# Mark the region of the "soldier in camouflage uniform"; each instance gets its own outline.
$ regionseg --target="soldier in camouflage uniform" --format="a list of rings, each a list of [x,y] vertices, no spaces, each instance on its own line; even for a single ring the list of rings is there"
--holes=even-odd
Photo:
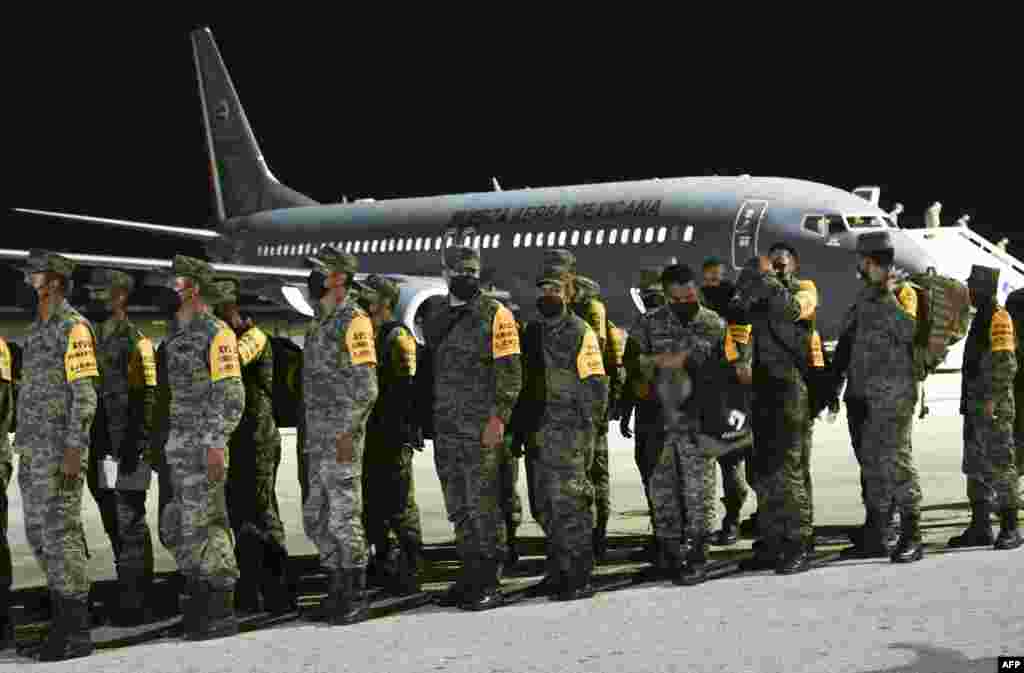
[[[537,305],[541,317],[525,331],[523,344],[523,397],[531,403],[532,432],[536,449],[535,480],[537,505],[547,525],[548,559],[553,575],[549,579],[554,599],[569,600],[594,596],[590,581],[594,558],[591,507],[595,492],[587,473],[587,458],[598,424],[605,418],[608,384],[599,343],[595,332],[581,318],[568,312],[566,301],[566,288],[572,281],[568,273],[549,273],[542,274],[538,282],[540,294]]]
[[[377,360],[372,321],[357,304],[359,287],[354,281],[357,265],[356,257],[327,245],[314,257],[306,258],[313,268],[308,281],[309,295],[318,313],[307,329],[304,341],[303,392],[305,415],[305,460],[308,486],[303,506],[304,527],[307,535],[317,546],[321,564],[330,574],[328,596],[311,618],[328,620],[332,625],[349,624],[364,620],[368,614],[365,591],[366,583],[367,549],[362,520],[362,474],[367,420],[378,397]]]
[[[234,608],[234,588],[239,575],[226,503],[225,484],[229,460],[228,441],[240,422],[245,406],[245,389],[241,377],[237,338],[232,328],[211,313],[207,302],[216,304],[216,287],[208,263],[178,254],[173,260],[174,293],[165,293],[166,308],[176,308],[177,329],[163,342],[170,393],[168,438],[163,449],[173,496],[160,521],[162,536],[172,547],[179,572],[186,580],[183,610],[184,636],[190,640],[204,640],[238,633],[238,625]]]
[[[778,574],[802,573],[810,568],[809,554],[813,547],[813,527],[807,519],[808,505],[804,468],[809,462],[806,430],[810,413],[808,392],[803,372],[808,360],[812,330],[808,322],[816,310],[816,296],[801,285],[792,272],[792,251],[785,246],[772,246],[771,258],[755,258],[749,261],[737,282],[738,308],[752,324],[753,356],[753,380],[754,446],[752,454],[752,485],[758,497],[758,531],[761,537],[750,565],[753,569],[774,567]]]
[[[61,255],[34,250],[30,253],[25,278],[36,291],[39,302],[38,311],[24,342],[22,383],[20,387],[15,444],[21,455],[18,478],[22,496],[27,540],[47,579],[54,618],[47,639],[40,652],[40,661],[55,661],[85,656],[93,652],[88,604],[90,581],[87,574],[85,537],[81,519],[83,476],[88,464],[89,432],[96,411],[97,399],[94,379],[99,376],[92,325],[65,300],[75,264]]]
[[[394,319],[394,312],[399,300],[399,287],[389,279],[374,275],[365,280],[368,291],[364,296],[376,337],[378,396],[368,421],[363,476],[364,520],[368,542],[375,547],[372,563],[386,586],[394,593],[404,595],[420,591],[417,575],[421,556],[422,534],[413,476],[413,459],[415,452],[422,450],[422,439],[415,420],[415,393],[413,388],[417,365],[417,345],[412,333],[403,323]]]
[[[688,266],[676,265],[667,268],[662,275],[662,284],[669,304],[653,311],[639,326],[636,336],[637,351],[636,366],[647,380],[657,381],[665,416],[665,445],[650,476],[649,489],[655,510],[655,531],[674,583],[692,585],[704,581],[709,539],[714,512],[715,479],[714,462],[699,446],[696,438],[698,398],[704,392],[698,385],[693,396],[684,391],[705,364],[725,361],[725,323],[713,312],[699,305],[697,287],[692,270]],[[693,541],[684,558],[681,544],[685,526],[680,516],[683,499],[687,506],[686,537]]]
[[[153,568],[152,536],[146,520],[146,494],[151,480],[152,468],[142,457],[149,447],[156,387],[156,365],[153,344],[126,316],[127,299],[134,289],[134,280],[128,273],[107,269],[95,269],[89,283],[91,313],[97,323],[97,354],[99,367],[97,415],[92,427],[90,456],[87,482],[101,512],[106,531],[112,542],[118,578],[118,601],[113,621],[118,624],[133,625],[148,621],[145,597],[152,582]],[[118,477],[113,489],[100,488],[99,474],[103,458],[108,455],[119,461]]]
[[[248,317],[243,318],[238,307],[240,287],[238,280],[221,280],[216,285],[221,300],[215,305],[215,315],[233,329],[238,339],[238,351],[245,392],[245,409],[240,422],[229,441],[230,463],[225,490],[229,516],[236,543],[235,551],[240,574],[236,590],[236,607],[243,612],[268,611],[276,615],[294,609],[295,601],[287,577],[288,552],[276,494],[276,478],[281,459],[281,436],[275,421],[273,402],[274,378],[274,355],[269,336]]]
[[[445,274],[449,287],[449,308],[432,316],[425,330],[429,362],[420,370],[432,384],[427,392],[432,406],[435,461],[450,521],[454,524],[457,550],[463,565],[459,579],[442,600],[442,605],[458,605],[463,609],[484,610],[501,605],[502,597],[498,587],[501,560],[507,556],[505,522],[501,504],[500,467],[504,460],[504,434],[522,385],[519,333],[512,313],[496,300],[481,293],[479,282],[481,269],[479,251],[462,245],[445,249]]]
[[[967,493],[972,509],[972,522],[962,534],[951,539],[948,545],[955,547],[993,544],[996,550],[1016,549],[1023,543],[1018,529],[1018,479],[1013,432],[1016,412],[1013,385],[1019,365],[1016,359],[1016,339],[1010,314],[996,300],[999,276],[999,269],[975,265],[968,280],[968,286],[976,311],[965,344],[960,412],[964,417],[963,437],[964,445],[963,471],[967,479]],[[998,538],[993,540],[990,519],[992,510],[999,511],[1001,524]]]
[[[842,321],[834,368],[837,375],[847,375],[845,401],[852,424],[859,420],[859,427],[850,428],[862,467],[865,506],[871,513],[861,544],[851,549],[855,554],[866,557],[891,557],[892,562],[913,562],[923,557],[920,527],[921,490],[910,444],[913,415],[918,397],[918,386],[914,370],[913,345],[916,321],[893,292],[893,246],[889,232],[871,232],[858,237],[859,273],[867,283]],[[902,528],[898,545],[890,552],[885,541],[889,511],[894,505],[899,508]]]
[[[10,604],[10,591],[13,579],[12,561],[8,539],[8,504],[7,491],[13,471],[12,453],[9,436],[12,426],[14,411],[14,377],[12,355],[6,340],[0,336],[0,652],[15,645],[14,626],[9,610]]]

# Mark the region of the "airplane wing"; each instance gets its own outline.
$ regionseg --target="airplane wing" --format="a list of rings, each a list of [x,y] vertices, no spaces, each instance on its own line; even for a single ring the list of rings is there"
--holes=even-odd
[[[222,238],[222,234],[214,230],[200,228],[180,227],[92,216],[30,209],[14,208],[16,212],[28,214],[46,216],[107,225],[121,228],[138,230],[172,235],[182,238],[200,240],[212,240]]]

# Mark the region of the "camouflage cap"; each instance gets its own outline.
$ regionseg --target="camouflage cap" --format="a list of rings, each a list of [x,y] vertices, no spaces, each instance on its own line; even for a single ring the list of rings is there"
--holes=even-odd
[[[879,252],[890,251],[894,249],[890,234],[886,231],[880,232],[871,232],[860,235],[857,240],[856,250],[857,254],[866,255]]]
[[[467,246],[453,246],[445,251],[445,260],[447,268],[455,272],[472,272],[479,273],[481,269],[481,265],[479,252],[474,248]]]
[[[575,280],[576,292],[576,297],[577,301],[582,301],[600,297],[601,291],[600,285],[591,278],[583,276],[576,276]]]
[[[358,271],[358,262],[355,256],[350,253],[343,252],[336,247],[328,245],[323,247],[313,256],[306,258],[307,262],[315,268],[326,274],[334,272],[341,273],[346,273],[350,276]]]
[[[1000,269],[979,265],[972,265],[971,271],[968,280],[968,286],[973,287],[982,287],[990,289],[994,289],[998,287],[1000,273]]]
[[[58,274],[70,279],[76,267],[75,262],[57,253],[47,251],[39,249],[33,249],[29,251],[29,256],[24,270],[29,273],[50,272]]]
[[[638,284],[638,288],[643,292],[652,292],[663,293],[663,287],[661,283],[661,278],[664,268],[659,266],[642,268]]]
[[[213,272],[209,263],[199,259],[182,255],[176,255],[173,261],[172,272],[175,277],[183,277],[191,279],[202,288],[213,284]]]
[[[576,259],[574,255],[571,251],[564,249],[546,249],[543,254],[543,269],[549,269],[562,268],[572,274],[576,274]]]
[[[227,280],[218,280],[204,287],[201,287],[202,299],[211,306],[215,306],[227,304],[238,304],[238,282],[229,279]]]
[[[113,269],[105,269],[95,269],[91,272],[88,283],[84,286],[89,289],[107,289],[120,288],[132,292],[135,286],[134,278],[129,274],[125,272]]]
[[[397,303],[400,293],[398,286],[393,280],[374,274],[364,279],[363,284],[368,291],[363,293],[372,304],[382,299],[393,303]],[[372,293],[373,297],[369,298]]]

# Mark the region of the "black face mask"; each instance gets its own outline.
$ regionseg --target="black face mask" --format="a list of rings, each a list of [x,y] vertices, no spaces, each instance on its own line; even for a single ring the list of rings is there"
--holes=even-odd
[[[479,290],[479,279],[471,276],[457,276],[451,278],[449,282],[449,289],[451,294],[457,299],[464,302],[468,302],[475,297]]]
[[[156,290],[154,297],[154,302],[169,318],[173,318],[182,306],[182,299],[176,291],[170,288],[161,287]]]
[[[564,310],[564,302],[560,297],[548,296],[542,296],[537,301],[537,307],[542,316],[546,318],[553,318],[562,314]]]
[[[642,301],[645,308],[649,310],[655,309],[665,304],[665,299],[663,295],[657,294],[650,294],[642,296]]]
[[[699,309],[699,304],[696,302],[685,302],[683,303],[674,303],[669,306],[679,321],[685,324],[691,321],[695,316]]]
[[[326,275],[314,270],[307,279],[307,287],[310,299],[314,301],[318,301],[323,298],[327,291],[326,282]]]
[[[107,321],[112,316],[112,308],[110,304],[104,301],[90,300],[86,306],[85,311],[88,317],[93,321],[97,323],[101,323]]]

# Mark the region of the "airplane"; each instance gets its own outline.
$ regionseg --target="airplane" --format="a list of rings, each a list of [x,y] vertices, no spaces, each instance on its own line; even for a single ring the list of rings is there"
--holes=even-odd
[[[22,208],[18,212],[164,234],[203,243],[216,272],[242,278],[244,296],[261,298],[302,316],[313,316],[306,288],[306,258],[328,243],[358,256],[362,277],[373,272],[395,278],[402,290],[396,314],[422,342],[423,315],[448,294],[441,272],[445,250],[455,243],[471,244],[481,251],[484,285],[530,313],[544,249],[567,248],[577,256],[578,271],[600,283],[610,319],[627,330],[643,307],[635,283],[643,266],[685,263],[699,273],[704,258],[715,255],[737,272],[748,258],[781,241],[798,249],[802,277],[815,281],[821,296],[816,325],[825,342],[837,339],[841,317],[861,284],[855,277],[856,241],[865,232],[887,229],[894,238],[896,265],[909,272],[954,268],[964,280],[973,261],[1003,269],[1001,297],[1024,284],[1024,265],[963,226],[913,231],[898,227],[899,205],[888,213],[879,206],[880,188],[863,186],[850,191],[810,181],[778,177],[726,176],[687,177],[507,190],[492,177],[492,191],[376,201],[370,198],[325,205],[281,183],[270,171],[209,28],[191,32],[217,225],[212,230]],[[81,265],[150,271],[170,268],[171,259],[66,254]],[[28,250],[0,250],[0,260],[24,261]]]

